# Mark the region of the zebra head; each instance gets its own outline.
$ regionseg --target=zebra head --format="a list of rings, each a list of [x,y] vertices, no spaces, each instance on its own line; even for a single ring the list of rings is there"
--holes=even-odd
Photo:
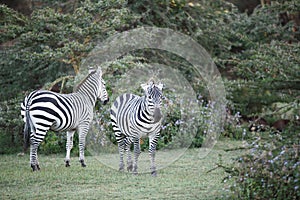
[[[98,81],[99,79],[98,85],[97,98],[102,102],[103,102],[104,106],[109,101],[109,97],[106,89],[106,84],[103,78],[102,77],[102,71],[100,67],[98,67],[95,73],[95,75],[99,78]],[[90,70],[90,73],[93,73],[94,70]]]
[[[160,108],[161,108],[163,96],[162,91],[163,85],[162,83],[156,84],[152,80],[147,84],[141,84],[141,86],[145,92],[145,97],[150,111],[154,111],[153,112],[154,123],[158,122],[162,118],[162,114]]]

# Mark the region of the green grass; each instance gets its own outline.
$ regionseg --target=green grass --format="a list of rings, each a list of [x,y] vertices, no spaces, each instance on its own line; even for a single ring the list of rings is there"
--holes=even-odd
[[[141,173],[137,176],[127,173],[120,172],[99,162],[99,158],[95,156],[86,156],[87,167],[83,169],[80,165],[77,157],[71,157],[71,168],[64,167],[64,155],[53,155],[49,156],[43,155],[39,156],[41,171],[33,173],[29,165],[29,155],[27,154],[21,158],[16,155],[1,155],[0,168],[0,199],[217,199],[221,199],[222,195],[226,194],[224,190],[225,184],[221,181],[227,174],[221,169],[216,169],[209,173],[206,172],[215,167],[221,153],[223,163],[232,163],[234,159],[241,151],[225,152],[224,149],[231,148],[241,145],[238,141],[224,140],[218,142],[208,155],[201,159],[199,157],[199,149],[189,149],[176,161],[158,171],[158,176],[155,178],[148,173]],[[161,154],[158,150],[157,155]]]

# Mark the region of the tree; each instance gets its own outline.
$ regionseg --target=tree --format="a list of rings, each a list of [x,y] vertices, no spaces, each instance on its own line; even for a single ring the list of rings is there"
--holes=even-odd
[[[116,33],[142,26],[149,26],[166,27],[188,35],[201,44],[212,56],[223,76],[228,92],[227,98],[232,103],[227,107],[232,107],[233,112],[239,111],[246,115],[260,115],[263,110],[270,108],[273,103],[278,102],[293,103],[299,95],[299,43],[298,20],[297,15],[300,2],[296,0],[283,1],[283,0],[272,1],[271,5],[256,6],[251,15],[239,12],[233,5],[221,0],[215,1],[203,1],[196,2],[180,0],[163,1],[139,1],[107,0],[96,2],[87,0],[80,3],[73,9],[69,11],[47,7],[40,9],[35,9],[30,16],[25,16],[3,5],[0,6],[0,41],[1,45],[0,76],[0,101],[6,103],[12,100],[17,105],[27,91],[47,86],[66,86],[60,81],[67,80],[62,77],[74,76],[78,72],[81,62],[94,46],[96,41],[103,40]],[[180,69],[193,86],[195,91],[207,100],[209,99],[208,93],[195,73],[188,68],[189,64],[177,57],[166,52],[148,50],[140,52],[136,51],[131,54],[137,61],[148,62],[158,62],[174,66],[184,66]],[[117,65],[112,65],[111,77],[125,70]],[[287,18],[284,22],[280,17],[280,13],[287,13]],[[67,91],[62,88],[57,88],[57,91]],[[12,106],[15,110],[18,106]],[[120,71],[115,72],[114,68]]]

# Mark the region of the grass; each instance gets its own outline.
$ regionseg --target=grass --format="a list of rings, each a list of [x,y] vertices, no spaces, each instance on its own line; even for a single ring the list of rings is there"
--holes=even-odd
[[[217,169],[208,173],[206,172],[215,167],[221,153],[224,164],[233,162],[232,158],[234,158],[242,151],[225,152],[224,149],[237,147],[242,144],[240,142],[228,140],[224,140],[218,142],[208,155],[199,159],[199,149],[188,149],[178,160],[159,170],[156,178],[152,177],[149,173],[141,173],[136,176],[128,173],[120,172],[99,162],[98,156],[86,156],[87,168],[82,168],[75,157],[71,158],[71,168],[64,167],[64,155],[53,155],[49,156],[43,155],[39,156],[41,171],[33,174],[29,165],[29,155],[27,154],[21,158],[16,155],[1,155],[0,168],[0,199],[222,199],[222,195],[226,193],[224,189],[227,186],[221,181],[226,175],[223,169]],[[157,155],[166,153],[158,151]]]

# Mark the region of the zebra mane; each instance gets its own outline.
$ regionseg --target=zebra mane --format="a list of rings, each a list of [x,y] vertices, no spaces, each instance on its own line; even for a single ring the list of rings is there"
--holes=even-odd
[[[162,83],[157,81],[156,82],[154,77],[152,77],[148,80],[147,85],[151,85],[150,84],[153,86],[154,85],[157,87],[161,89],[162,87]]]
[[[154,78],[152,77],[148,80],[147,84],[151,83],[152,81],[152,84],[155,84]]]
[[[80,88],[85,82],[88,78],[97,72],[97,70],[90,72],[79,84],[75,87],[74,92],[78,92]]]

